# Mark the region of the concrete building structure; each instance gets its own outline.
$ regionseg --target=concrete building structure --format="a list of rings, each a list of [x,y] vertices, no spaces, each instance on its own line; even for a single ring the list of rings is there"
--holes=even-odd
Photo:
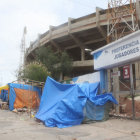
[[[71,77],[71,78],[82,75],[95,72],[94,71],[94,63],[92,55],[91,57],[91,52],[96,50],[108,44],[108,40],[107,31],[109,23],[108,18],[108,9],[102,9],[98,7],[97,7],[95,13],[75,19],[71,18],[68,18],[68,22],[56,27],[52,26],[50,26],[49,30],[43,34],[39,35],[37,39],[32,43],[31,43],[29,48],[27,49],[25,57],[25,62],[27,63],[32,61],[35,57],[35,52],[38,48],[43,47],[51,46],[55,53],[56,52],[67,51],[67,52],[73,59],[73,71]],[[127,94],[127,95],[130,94],[131,87],[130,86],[130,80],[126,79],[126,81],[123,77],[123,68],[121,65],[120,67],[116,67],[107,70],[108,72],[108,76],[107,74],[108,80],[108,91],[113,91],[113,93],[117,100],[119,101],[120,96]],[[133,63],[133,74],[134,80],[133,84],[134,86],[135,92],[139,94],[140,92],[140,61],[139,63],[138,61]],[[138,20],[139,28],[140,26],[140,0],[136,0],[136,14],[133,15],[136,16],[136,20]],[[125,18],[126,22],[131,24],[131,23],[133,19],[132,15],[130,15],[126,13]],[[124,23],[124,21],[119,21],[119,25],[121,29],[125,28]],[[119,113],[119,105],[116,110],[117,113]]]
[[[50,26],[49,30],[43,34],[39,35],[37,39],[32,43],[30,45],[26,52],[25,58],[25,62],[27,63],[32,61],[35,57],[35,52],[38,48],[43,47],[52,46],[54,52],[61,51],[67,51],[67,52],[73,59],[73,73],[72,77],[78,76],[84,74],[90,73],[94,71],[93,66],[94,66],[93,61],[93,59],[90,53],[90,52],[102,47],[107,44],[107,27],[108,23],[107,16],[107,10],[109,9],[103,9],[96,7],[96,12],[86,16],[81,17],[76,19],[68,18],[68,22],[56,27],[52,26]],[[138,0],[136,5],[138,18],[139,20],[140,18],[140,1]],[[132,21],[131,16],[128,15],[126,18],[127,22]]]

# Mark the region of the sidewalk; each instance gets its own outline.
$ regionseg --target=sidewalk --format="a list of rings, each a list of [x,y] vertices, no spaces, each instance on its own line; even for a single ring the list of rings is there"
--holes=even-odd
[[[45,127],[42,123],[38,123],[26,116],[18,115],[12,112],[5,110],[0,110],[0,140],[140,140],[140,121],[125,120],[119,119],[111,119],[107,121],[103,122],[98,122],[90,124],[84,124],[77,126],[62,129],[56,128],[51,128]]]

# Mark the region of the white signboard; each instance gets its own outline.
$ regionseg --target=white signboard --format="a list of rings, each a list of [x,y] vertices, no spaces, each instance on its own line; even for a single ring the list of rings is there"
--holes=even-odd
[[[110,44],[109,44],[102,48],[96,51],[92,52],[92,53],[94,56],[94,69],[97,70],[104,68],[109,68],[117,66],[131,62],[135,60],[140,60],[140,31],[136,31],[138,32],[135,32],[114,42]]]

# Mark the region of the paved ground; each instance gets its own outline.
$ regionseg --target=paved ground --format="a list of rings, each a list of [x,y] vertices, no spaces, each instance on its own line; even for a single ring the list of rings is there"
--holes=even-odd
[[[41,124],[36,122],[28,117],[25,117],[21,115],[18,115],[12,112],[3,110],[0,110],[0,140],[140,140],[140,121],[123,120],[117,119],[111,119],[107,121],[89,124],[84,124],[77,126],[67,128],[63,129],[53,128],[48,128]]]

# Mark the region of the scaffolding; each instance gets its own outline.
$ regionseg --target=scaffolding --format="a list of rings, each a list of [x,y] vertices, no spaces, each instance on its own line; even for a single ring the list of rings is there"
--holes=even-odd
[[[109,0],[108,5],[108,9],[107,16],[108,20],[107,35],[107,43],[109,43],[119,39],[119,38],[123,38],[122,37],[138,30],[139,29],[137,16],[136,13],[136,0]]]
[[[107,43],[110,43],[119,39],[136,31],[139,30],[139,27],[136,8],[136,1],[138,0],[109,0],[108,3],[108,7],[107,16],[108,20],[107,31]],[[135,116],[135,111],[134,90],[133,73],[132,63],[130,63],[130,77],[129,84],[130,82],[130,87],[129,89],[132,100],[132,116],[134,120]],[[119,86],[113,89],[112,87],[113,91],[114,90],[113,92],[117,93],[120,85],[117,85]],[[112,79],[114,84],[116,81],[120,82],[118,77],[118,79]],[[120,106],[116,107],[116,113],[120,113],[119,111],[119,107]],[[120,99],[119,94],[115,94],[116,98]],[[113,69],[113,71],[117,71],[120,69],[116,68]],[[120,83],[124,86],[125,86],[125,83],[123,82]],[[113,86],[112,83],[111,86]]]

